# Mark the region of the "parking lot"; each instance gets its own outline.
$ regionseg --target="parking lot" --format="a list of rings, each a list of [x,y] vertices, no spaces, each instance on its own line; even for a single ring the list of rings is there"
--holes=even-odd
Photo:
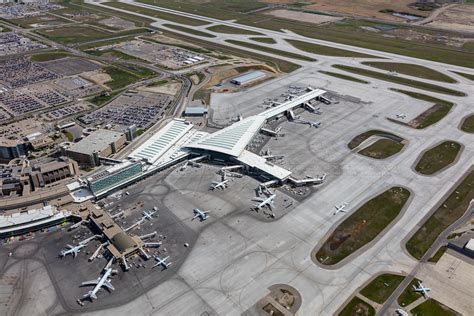
[[[0,72],[2,75],[0,78],[0,84],[8,88],[17,88],[43,81],[57,79],[59,76],[43,67],[38,64],[32,62],[28,59],[24,57],[16,57],[1,61],[0,62]]]
[[[6,33],[0,33],[0,56],[14,55],[23,53],[38,49],[46,48],[47,46],[40,43],[34,41],[26,37],[24,37],[12,32],[8,32]]]
[[[167,107],[169,107],[173,99],[171,96],[162,94],[141,91],[137,93],[128,92],[120,96],[103,108],[94,112],[88,114],[81,117],[80,121],[87,125],[97,126],[98,125],[111,125],[114,130],[122,130],[132,125],[136,125],[137,128],[147,128],[150,124],[154,123]]]

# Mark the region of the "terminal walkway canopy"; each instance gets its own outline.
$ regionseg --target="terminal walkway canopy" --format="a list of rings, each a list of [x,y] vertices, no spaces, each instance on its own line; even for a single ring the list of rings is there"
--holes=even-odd
[[[239,156],[257,133],[259,133],[261,127],[265,124],[266,120],[264,116],[256,115],[244,119],[214,133],[208,135],[195,142],[186,145],[187,148],[205,150],[217,152],[235,157]]]
[[[313,89],[309,88],[310,91],[300,96],[295,97],[291,100],[269,109],[257,115],[248,117],[214,133],[208,135],[195,142],[192,142],[186,145],[187,148],[204,150],[216,152],[229,155],[233,157],[239,157],[255,135],[259,133],[266,121],[274,117],[310,101],[323,95],[326,91],[321,89]]]

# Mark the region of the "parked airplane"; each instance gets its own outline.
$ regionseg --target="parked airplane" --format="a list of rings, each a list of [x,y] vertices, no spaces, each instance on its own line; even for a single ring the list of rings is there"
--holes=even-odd
[[[146,219],[151,221],[152,219],[152,214],[153,216],[156,212],[157,211],[152,211],[148,213],[149,212],[143,211],[143,216],[142,218],[143,220]]]
[[[403,119],[405,119],[407,115],[404,113],[399,113],[401,114],[396,114],[396,118]]]
[[[157,262],[152,268],[153,268],[160,265],[164,268],[162,269],[167,269],[172,263],[170,262],[166,262],[167,259],[169,259],[169,256],[166,257],[162,259],[158,256],[156,256],[154,257]]]
[[[211,190],[220,189],[225,190],[227,188],[228,184],[227,184],[229,180],[227,179],[224,180],[219,182],[220,181],[213,181],[210,186],[209,189]]]
[[[82,283],[81,286],[89,286],[93,285],[95,287],[94,288],[82,297],[86,298],[90,298],[92,300],[97,298],[96,294],[102,287],[106,287],[108,289],[113,291],[115,289],[110,282],[112,280],[108,277],[110,277],[112,273],[116,273],[111,269],[113,268],[106,268],[103,274],[96,279],[98,280],[93,280],[85,282]]]
[[[69,244],[67,244],[67,250],[63,250],[60,252],[60,256],[63,257],[68,256],[66,255],[70,254],[75,258],[78,254],[82,248],[86,246],[86,244],[80,244],[76,246],[73,246]]]
[[[422,294],[425,299],[428,299],[429,297],[428,292],[432,290],[429,288],[424,287],[423,285],[419,280],[418,282],[418,286],[417,288],[414,284],[413,287],[415,292],[418,292]]]
[[[255,198],[251,200],[255,201],[260,203],[255,204],[254,206],[256,210],[258,210],[266,206],[268,206],[272,211],[273,203],[274,205],[274,200],[276,196],[276,194],[273,194],[271,195],[264,199],[265,198]]]
[[[307,124],[310,126],[308,127],[313,127],[318,128],[321,124],[321,122],[317,121],[302,120],[302,119],[297,118],[293,120],[295,121],[293,122],[303,124]]]
[[[195,214],[193,218],[191,219],[193,220],[199,217],[200,221],[204,221],[208,219],[209,215],[208,216],[209,211],[201,211],[201,210],[196,208],[196,209],[193,210],[194,214]]]
[[[335,215],[341,212],[346,212],[345,209],[345,207],[349,204],[345,202],[343,203],[342,204],[338,206],[339,205],[335,205],[336,210],[333,215]]]

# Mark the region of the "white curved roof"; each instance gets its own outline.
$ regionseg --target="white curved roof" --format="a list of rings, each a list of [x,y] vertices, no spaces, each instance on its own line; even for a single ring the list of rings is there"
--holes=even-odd
[[[174,119],[166,125],[149,139],[129,155],[129,158],[140,160],[145,160],[149,163],[154,163],[188,132],[194,126],[181,119]]]
[[[191,148],[213,151],[218,152],[236,157],[240,155],[245,148],[252,139],[260,130],[266,120],[265,116],[256,115],[246,118],[212,134],[210,134],[185,146]]]

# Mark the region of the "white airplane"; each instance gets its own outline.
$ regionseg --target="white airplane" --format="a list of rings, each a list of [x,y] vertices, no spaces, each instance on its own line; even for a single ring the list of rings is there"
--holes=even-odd
[[[335,205],[336,210],[333,215],[335,215],[342,212],[346,212],[345,209],[345,207],[349,204],[345,202],[340,205]]]
[[[318,128],[321,124],[321,122],[317,121],[312,121],[304,120],[296,118],[294,121],[294,122],[304,124],[308,124],[310,128],[313,127]]]
[[[212,190],[220,189],[225,190],[227,188],[228,184],[227,184],[229,180],[227,179],[224,180],[219,182],[220,181],[213,181],[210,186],[209,189]]]
[[[164,268],[162,269],[166,269],[173,263],[169,262],[166,262],[167,259],[169,259],[169,256],[166,257],[162,259],[160,257],[156,256],[154,257],[157,262],[152,268],[153,268],[160,265]]]
[[[405,119],[407,115],[404,113],[399,113],[401,114],[396,114],[396,118],[403,119]]]
[[[79,250],[87,245],[85,244],[80,244],[76,246],[73,246],[69,244],[67,244],[67,250],[63,250],[60,252],[60,256],[63,257],[68,256],[66,255],[70,254],[75,258],[78,254],[81,251]]]
[[[274,200],[276,196],[276,194],[271,194],[271,195],[264,199],[262,198],[255,198],[251,200],[255,201],[260,203],[255,204],[254,206],[256,210],[258,210],[266,206],[268,206],[272,211],[272,207],[274,203]]]
[[[143,220],[146,219],[150,221],[152,220],[152,215],[153,215],[157,212],[155,211],[149,212],[149,213],[145,211],[143,211],[143,216],[142,218]]]
[[[428,299],[429,297],[428,292],[432,290],[429,288],[424,287],[423,285],[419,280],[418,282],[418,286],[417,288],[414,284],[413,287],[415,292],[418,292],[422,294],[425,299]]]
[[[199,217],[200,221],[204,221],[208,219],[209,215],[208,216],[209,211],[201,211],[201,210],[196,208],[196,209],[193,210],[194,214],[195,214],[193,218],[191,219],[193,220]]]
[[[90,298],[92,300],[97,298],[96,294],[102,287],[106,287],[108,289],[112,291],[115,290],[115,289],[110,282],[112,280],[109,278],[114,271],[110,268],[106,268],[103,274],[96,279],[98,280],[93,280],[85,282],[82,283],[81,286],[89,286],[93,285],[95,287],[94,288],[82,297],[86,298]]]

